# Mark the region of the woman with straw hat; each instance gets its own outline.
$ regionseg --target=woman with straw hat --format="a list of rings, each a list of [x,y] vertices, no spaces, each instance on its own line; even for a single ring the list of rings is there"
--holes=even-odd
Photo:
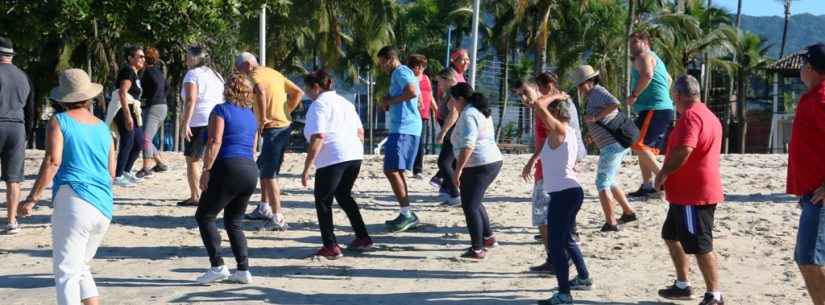
[[[630,206],[627,198],[621,188],[617,186],[614,180],[621,166],[622,160],[630,149],[622,145],[616,136],[624,128],[636,129],[635,125],[619,111],[620,103],[608,90],[600,85],[599,72],[588,65],[583,65],[574,72],[574,79],[579,93],[586,101],[586,113],[584,120],[588,127],[589,134],[598,147],[600,152],[595,185],[598,191],[606,222],[601,229],[602,232],[619,231],[618,225],[638,220],[635,212]],[[621,217],[617,220],[613,216],[613,204],[618,203],[621,207],[623,212]]]
[[[99,304],[99,294],[90,270],[89,265],[110,224],[113,206],[112,181],[114,177],[115,164],[114,145],[107,125],[89,111],[90,102],[102,92],[102,86],[92,82],[86,72],[80,69],[68,69],[59,76],[59,86],[52,90],[49,98],[60,105],[63,110],[52,117],[48,124],[46,152],[35,184],[27,198],[19,207],[20,216],[28,216],[44,190],[52,180],[52,199],[54,208],[52,218],[53,266],[58,305]]]

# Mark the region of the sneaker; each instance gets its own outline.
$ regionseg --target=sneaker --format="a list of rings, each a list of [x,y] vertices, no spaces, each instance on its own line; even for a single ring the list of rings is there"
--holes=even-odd
[[[186,199],[176,203],[177,206],[198,206],[199,204],[198,200]]]
[[[483,245],[485,249],[487,249],[494,248],[499,246],[499,244],[496,239],[494,235],[492,236],[483,238]]]
[[[168,169],[168,167],[164,164],[156,164],[152,169],[153,172],[166,172]]]
[[[600,231],[603,232],[615,232],[619,231],[619,229],[617,225],[609,224],[610,223],[606,223],[601,227]]]
[[[211,268],[205,273],[196,279],[197,282],[201,284],[207,284],[228,279],[231,275],[228,268],[224,265],[220,266]]]
[[[272,212],[270,206],[266,203],[262,202],[250,213],[245,215],[245,218],[249,220],[270,220],[274,218],[274,214]]]
[[[538,305],[548,305],[569,304],[573,304],[573,300],[571,295],[570,294],[562,293],[555,293],[550,299],[538,301]]]
[[[322,247],[319,251],[316,252],[315,256],[318,256],[323,257],[330,260],[335,260],[344,256],[340,247],[336,243],[336,245],[328,247],[326,246]]]
[[[667,299],[678,300],[689,300],[693,299],[692,292],[692,288],[689,286],[685,288],[681,288],[677,287],[675,281],[674,284],[658,291],[659,296]]]
[[[250,284],[252,281],[252,276],[250,272],[251,271],[246,270],[240,271],[242,270],[236,270],[236,272],[232,273],[230,277],[229,275],[228,281],[235,283],[246,284]]]
[[[701,305],[724,305],[724,298],[720,296],[720,300],[716,300],[713,294],[707,291],[704,295],[703,300],[698,304]]]
[[[535,234],[537,235],[533,235],[535,236],[533,237],[535,241],[543,242],[543,236],[540,234]]]
[[[148,178],[152,177],[153,173],[151,170],[142,169],[136,173],[135,176],[136,177],[141,179]]]
[[[655,190],[651,188],[647,188],[643,186],[639,186],[641,187],[636,191],[627,194],[628,197],[638,198],[642,198],[657,194],[658,192]]]
[[[546,261],[546,262],[542,264],[537,266],[533,266],[528,269],[530,273],[544,274],[551,275],[555,274],[555,272],[554,267],[552,263],[548,261]]]
[[[120,176],[115,178],[113,182],[114,185],[117,186],[127,188],[132,188],[136,187],[136,184],[126,177],[125,178],[125,173],[124,176]]]
[[[618,224],[624,224],[638,220],[637,215],[634,213],[630,213],[632,214],[623,214],[618,220]]]
[[[124,174],[123,172],[123,177],[127,178],[128,179],[133,183],[141,183],[145,180],[142,178],[140,178],[136,176],[130,172],[125,172]]]
[[[415,213],[411,213],[409,217],[402,214],[399,214],[395,219],[385,222],[386,227],[389,232],[402,232],[411,229],[415,228],[419,223],[419,219]]]
[[[21,230],[21,229],[18,223],[10,223],[1,231],[3,235],[11,235],[18,234]]]
[[[455,196],[457,197],[452,197],[443,201],[440,205],[443,206],[450,207],[457,206],[461,205],[461,197],[459,196]]]
[[[422,173],[415,173],[412,177],[412,178],[417,179],[424,179],[424,177]]]
[[[591,278],[584,279],[577,275],[576,277],[569,281],[570,289],[573,290],[578,290],[583,291],[592,290],[593,288],[593,282]]]
[[[463,253],[460,257],[462,258],[478,260],[482,260],[486,259],[486,251],[484,250],[474,250],[472,247],[467,249],[465,253]]]
[[[435,176],[434,176],[429,180],[430,185],[437,189],[441,188],[442,181],[441,177]]]
[[[268,219],[264,225],[264,228],[271,231],[287,231],[288,229],[288,225],[285,219],[285,218],[278,220],[274,218],[270,218],[272,219]]]
[[[350,243],[348,247],[349,250],[360,251],[364,251],[368,250],[372,248],[374,244],[370,237],[369,236],[361,238],[357,238]]]

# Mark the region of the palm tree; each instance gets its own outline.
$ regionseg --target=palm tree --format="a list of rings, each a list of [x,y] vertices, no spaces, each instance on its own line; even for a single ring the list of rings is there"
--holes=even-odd
[[[784,5],[784,21],[783,32],[780,51],[779,58],[783,57],[785,52],[786,42],[787,37],[789,28],[789,22],[791,15],[791,6],[792,0],[781,0]]]

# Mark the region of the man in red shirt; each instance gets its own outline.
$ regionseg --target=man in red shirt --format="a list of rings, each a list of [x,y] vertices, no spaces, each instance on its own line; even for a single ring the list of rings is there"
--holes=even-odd
[[[787,193],[801,196],[800,205],[802,209],[795,252],[795,260],[799,266],[814,305],[825,305],[825,232],[825,218],[822,208],[825,203],[825,44],[820,43],[806,48],[804,53],[805,65],[801,68],[800,75],[808,90],[801,98],[796,110],[789,149],[789,155],[787,179]]]
[[[687,299],[692,297],[692,290],[687,278],[689,269],[687,254],[695,255],[706,284],[707,290],[700,305],[723,305],[724,301],[719,287],[717,258],[713,250],[713,224],[716,205],[724,200],[720,171],[720,158],[722,138],[722,126],[718,119],[700,99],[700,87],[698,81],[690,75],[683,75],[676,80],[671,90],[671,94],[680,116],[668,140],[667,151],[663,167],[656,177],[655,182],[657,191],[664,185],[667,200],[670,204],[668,213],[663,226],[662,237],[666,242],[676,270],[677,279],[673,285],[658,291],[661,297],[672,299]]]

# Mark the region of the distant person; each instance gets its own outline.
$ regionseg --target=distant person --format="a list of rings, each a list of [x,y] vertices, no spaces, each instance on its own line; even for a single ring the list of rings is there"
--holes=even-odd
[[[384,173],[389,181],[398,202],[401,208],[398,216],[394,219],[385,222],[388,232],[401,232],[415,227],[420,223],[417,215],[411,210],[405,171],[412,170],[418,149],[422,127],[422,123],[418,105],[419,85],[414,73],[410,68],[400,63],[398,50],[390,46],[386,46],[378,52],[379,65],[382,71],[390,75],[390,81],[389,94],[383,98],[383,104],[384,110],[389,112],[389,135],[384,146]]]
[[[630,127],[635,128],[629,120],[625,120],[625,115],[619,111],[620,103],[609,91],[600,84],[601,80],[598,72],[588,65],[578,67],[575,73],[575,80],[579,93],[586,99],[586,114],[584,120],[587,125],[589,134],[599,149],[599,158],[595,184],[606,222],[601,228],[601,232],[619,231],[618,225],[638,220],[636,214],[630,206],[626,196],[620,187],[616,184],[615,179],[621,167],[623,158],[630,150],[621,145],[608,128],[622,128],[627,126],[615,126],[626,121]],[[622,214],[617,220],[614,216],[613,207],[617,202],[622,209]]]
[[[787,193],[800,196],[801,213],[794,257],[799,267],[814,305],[825,305],[825,242],[825,211],[822,206],[825,202],[825,139],[825,79],[825,44],[820,43],[806,48],[803,56],[804,64],[800,72],[801,78],[808,90],[800,99],[794,119],[788,158]]]
[[[449,93],[452,101],[460,115],[451,138],[454,153],[457,157],[454,184],[460,188],[461,202],[471,239],[471,246],[461,257],[472,259],[486,259],[487,249],[499,246],[491,227],[489,216],[482,202],[486,191],[498,175],[503,163],[503,158],[495,140],[495,130],[493,124],[489,102],[482,94],[476,92],[466,83],[459,83],[450,89]]]
[[[178,206],[197,206],[200,200],[201,190],[199,184],[201,173],[198,165],[203,157],[207,139],[209,116],[215,106],[224,102],[223,92],[224,88],[224,78],[210,66],[209,53],[202,47],[195,46],[188,49],[186,53],[186,63],[188,70],[184,77],[181,92],[181,96],[184,102],[183,114],[180,124],[184,140],[184,154],[186,158],[187,172],[187,180],[190,191],[190,198],[178,202]]]
[[[331,259],[342,258],[343,253],[334,233],[332,206],[334,198],[345,212],[356,236],[349,246],[350,250],[362,251],[370,249],[373,245],[357,203],[352,196],[352,190],[361,168],[364,146],[363,147],[364,132],[360,118],[353,104],[334,91],[332,78],[326,71],[320,70],[305,76],[304,83],[308,97],[314,100],[307,113],[304,134],[309,144],[302,177],[302,185],[308,186],[311,166],[315,165],[314,199],[323,246],[315,255]]]
[[[626,102],[638,116],[636,124],[640,131],[639,139],[631,148],[638,156],[643,182],[637,191],[628,194],[628,196],[644,198],[659,193],[653,187],[653,179],[660,170],[660,166],[656,158],[666,138],[668,131],[674,120],[673,102],[670,96],[670,87],[672,80],[663,61],[651,50],[650,35],[645,32],[636,32],[630,36],[630,48],[633,61],[631,80],[632,89]]]
[[[108,126],[90,111],[92,100],[101,93],[103,85],[92,83],[86,72],[80,69],[67,69],[59,75],[59,86],[51,90],[50,100],[60,104],[61,111],[52,116],[47,125],[47,147],[35,184],[27,197],[18,208],[21,216],[30,215],[45,189],[51,184],[53,210],[51,218],[53,268],[58,305],[85,305],[100,304],[100,296],[89,266],[109,227],[112,218],[113,198],[111,182],[114,178],[116,165],[114,145]]]
[[[110,111],[117,111],[114,120],[118,130],[119,144],[117,154],[116,178],[113,185],[130,188],[144,180],[131,172],[134,164],[139,157],[143,147],[144,139],[141,121],[142,117],[139,101],[143,91],[138,73],[144,68],[145,62],[144,50],[139,47],[128,47],[127,52],[127,64],[119,70],[115,83],[116,92],[112,98],[113,102],[117,102],[116,107]]]
[[[583,202],[584,195],[575,171],[579,146],[576,139],[580,134],[569,125],[571,110],[565,109],[573,105],[563,100],[552,101],[546,96],[530,102],[531,106],[543,122],[547,133],[545,144],[541,151],[543,178],[543,190],[549,194],[548,217],[549,252],[558,286],[558,290],[550,299],[538,302],[541,304],[572,304],[571,290],[592,290],[593,283],[578,244],[573,237],[573,228]],[[568,260],[573,262],[578,275],[570,280]]]
[[[141,112],[144,119],[143,130],[144,137],[143,154],[143,168],[135,175],[139,178],[151,177],[153,172],[165,172],[168,168],[162,158],[160,150],[154,145],[153,140],[159,129],[165,122],[168,110],[167,101],[167,94],[169,89],[169,85],[160,66],[161,65],[160,54],[156,48],[149,48],[145,50],[146,64],[141,77],[141,83],[143,90],[141,107],[143,108]],[[161,147],[164,141],[161,138]]]
[[[419,80],[420,95],[419,98],[419,111],[421,116],[423,129],[421,133],[417,155],[414,165],[413,172],[415,178],[419,179],[423,178],[423,158],[425,154],[425,131],[430,119],[438,110],[438,106],[435,104],[432,85],[428,76],[424,72],[427,68],[427,59],[424,55],[418,54],[412,54],[408,60],[408,67],[412,69]]]
[[[20,232],[20,227],[17,221],[16,213],[20,195],[20,184],[24,179],[24,168],[27,128],[33,120],[32,115],[34,104],[32,89],[29,79],[24,72],[12,63],[12,59],[15,54],[12,41],[4,37],[0,37],[0,162],[2,166],[0,170],[1,180],[5,180],[8,224],[0,231],[4,234],[15,234]]]
[[[236,57],[235,68],[250,77],[255,87],[255,91],[258,96],[254,107],[259,126],[262,139],[262,147],[257,161],[260,171],[260,176],[262,195],[262,200],[258,207],[247,217],[254,219],[263,219],[267,220],[266,228],[281,231],[288,229],[288,225],[283,213],[280,187],[277,179],[280,174],[285,152],[288,146],[291,129],[291,113],[300,106],[304,93],[300,88],[279,72],[271,68],[259,65],[255,56],[245,51]]]
[[[670,299],[684,299],[692,297],[692,289],[688,280],[689,262],[687,254],[695,255],[707,288],[700,305],[720,305],[724,304],[719,282],[718,258],[714,252],[713,239],[714,216],[716,208],[724,199],[720,170],[722,127],[719,120],[700,99],[701,95],[699,82],[690,75],[683,75],[676,79],[671,93],[680,116],[668,140],[667,151],[663,167],[656,177],[655,186],[657,190],[664,187],[666,198],[670,205],[662,230],[662,237],[665,241],[674,264],[676,273],[676,280],[673,285],[659,291],[659,296]]]
[[[458,74],[452,69],[444,69],[437,77],[437,92],[442,92],[437,96],[438,102],[438,111],[436,115],[436,119],[441,127],[441,130],[436,139],[436,142],[441,144],[440,152],[437,160],[438,170],[436,174],[430,181],[431,185],[436,186],[439,190],[439,198],[442,205],[449,206],[459,205],[461,202],[458,188],[453,183],[455,157],[450,140],[454,124],[458,120],[459,114],[448,95],[449,89],[459,83],[458,78]]]
[[[576,139],[578,148],[577,151],[577,159],[581,160],[586,157],[587,151],[582,138],[582,133],[577,106],[569,96],[564,101],[570,105],[565,108],[569,111],[570,121],[567,123],[573,128],[576,133]],[[562,92],[559,86],[558,76],[554,73],[550,72],[543,72],[536,75],[534,79],[535,83],[537,86],[538,90],[542,96],[554,95]]]
[[[468,68],[471,62],[467,50],[462,48],[454,50],[450,53],[450,64],[449,68],[455,72],[455,78],[458,83],[466,83],[465,75]]]
[[[252,108],[255,98],[253,86],[247,76],[241,73],[235,73],[228,79],[224,92],[225,102],[214,107],[210,116],[208,128],[208,141],[203,160],[203,169],[200,182],[200,188],[203,192],[195,215],[202,239],[210,259],[211,269],[196,279],[200,283],[204,284],[227,279],[233,282],[247,284],[252,282],[252,276],[249,269],[247,244],[243,230],[243,219],[249,199],[255,191],[258,177],[258,168],[253,160],[257,142],[258,128]],[[221,211],[225,211],[223,220],[237,265],[236,273],[230,274],[221,257],[221,237],[216,225],[216,217]]]

